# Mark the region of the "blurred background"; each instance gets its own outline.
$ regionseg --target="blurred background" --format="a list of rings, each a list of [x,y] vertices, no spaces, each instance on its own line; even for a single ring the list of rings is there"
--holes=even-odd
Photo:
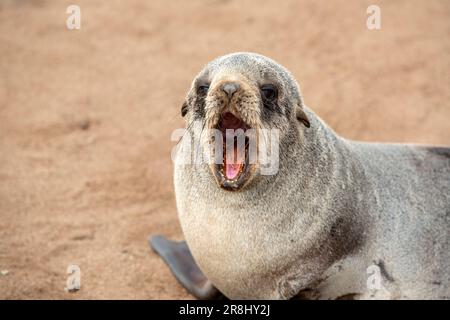
[[[306,104],[343,137],[368,141],[450,144],[450,0],[359,1],[239,1],[235,0],[147,1],[98,1],[0,0],[0,299],[77,299],[102,298],[125,299],[166,299],[191,297],[175,280],[160,258],[149,250],[146,239],[149,234],[160,233],[175,239],[183,239],[177,218],[173,192],[170,133],[184,124],[179,113],[182,102],[193,78],[203,65],[217,56],[236,51],[253,51],[271,57],[288,68],[300,83]],[[71,294],[64,290],[68,276],[66,270],[69,264],[78,264],[81,270],[81,290]],[[81,8],[81,30],[68,30],[66,9],[72,3]],[[366,9],[373,3],[381,8],[381,30],[368,30]]]

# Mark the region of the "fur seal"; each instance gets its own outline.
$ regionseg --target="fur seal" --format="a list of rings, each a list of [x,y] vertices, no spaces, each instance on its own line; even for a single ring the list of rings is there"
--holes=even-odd
[[[248,163],[247,147],[244,161],[237,164],[227,162],[228,152],[222,161],[206,164],[175,165],[174,180],[177,209],[188,248],[182,243],[180,248],[156,238],[151,239],[152,247],[161,254],[181,283],[200,298],[214,297],[214,286],[230,299],[287,299],[295,297],[326,299],[352,298],[361,299],[448,299],[450,272],[450,148],[402,144],[365,143],[348,140],[339,136],[304,104],[297,82],[287,70],[271,59],[254,53],[235,53],[220,57],[206,65],[193,82],[181,111],[187,122],[187,132],[192,133],[192,122],[201,122],[202,129],[267,130],[276,129],[279,133],[279,156],[278,171],[271,175],[262,174],[262,163]],[[202,131],[201,145],[208,140]]]

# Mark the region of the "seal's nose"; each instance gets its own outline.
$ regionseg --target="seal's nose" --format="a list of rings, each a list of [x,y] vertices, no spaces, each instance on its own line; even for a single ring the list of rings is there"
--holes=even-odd
[[[238,83],[232,82],[227,82],[223,84],[221,88],[223,92],[224,91],[227,94],[230,99],[234,93],[239,90],[240,86]]]

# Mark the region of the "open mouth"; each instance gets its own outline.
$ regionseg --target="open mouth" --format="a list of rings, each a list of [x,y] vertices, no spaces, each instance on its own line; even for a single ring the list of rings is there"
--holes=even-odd
[[[219,185],[223,188],[229,190],[238,190],[244,185],[250,176],[249,153],[249,136],[245,134],[250,127],[243,121],[231,113],[228,112],[222,115],[217,127],[221,131],[222,135],[223,154],[221,163],[216,163],[213,168],[213,171]]]

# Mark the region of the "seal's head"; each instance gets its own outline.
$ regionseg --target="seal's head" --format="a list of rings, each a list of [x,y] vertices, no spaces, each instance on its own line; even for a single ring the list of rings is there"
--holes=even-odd
[[[187,119],[188,127],[196,121],[201,122],[202,128],[208,130],[202,130],[202,141],[214,146],[211,150],[214,160],[210,165],[211,170],[219,186],[227,190],[239,190],[248,184],[256,174],[260,165],[259,157],[262,143],[265,138],[264,132],[271,130],[277,130],[281,145],[293,126],[298,127],[300,123],[309,128],[309,121],[303,110],[303,104],[296,81],[286,69],[269,58],[254,53],[235,53],[220,57],[206,65],[194,80],[181,110],[181,115]]]

